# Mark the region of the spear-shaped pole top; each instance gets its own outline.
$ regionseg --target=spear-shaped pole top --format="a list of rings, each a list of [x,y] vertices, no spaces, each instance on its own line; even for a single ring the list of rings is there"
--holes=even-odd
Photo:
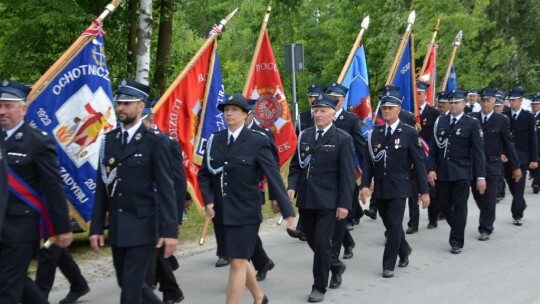
[[[461,45],[462,35],[462,31],[460,30],[456,36],[455,41],[454,39],[453,46],[455,47],[459,47]]]
[[[365,30],[368,28],[370,19],[369,16],[366,16],[363,20],[361,24],[361,28]]]
[[[99,20],[103,20],[104,19],[109,15],[116,10],[117,7],[121,4],[121,0],[114,0],[106,6],[105,9],[98,18]]]
[[[416,14],[414,10],[409,14],[409,16],[407,21],[407,25],[406,32],[410,32],[413,24],[414,24],[416,16]]]
[[[235,10],[230,13],[230,14],[225,17],[225,20],[228,22],[235,14],[238,10],[238,8],[235,9]]]

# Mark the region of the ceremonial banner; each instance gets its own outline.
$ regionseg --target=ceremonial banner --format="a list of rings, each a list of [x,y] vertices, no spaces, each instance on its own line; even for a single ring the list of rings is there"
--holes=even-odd
[[[414,69],[413,46],[412,48],[413,40],[413,36],[411,35],[405,46],[401,60],[397,68],[397,72],[391,84],[399,87],[399,94],[403,96],[402,109],[412,112],[414,114],[417,125],[421,124],[416,103],[416,81],[414,73]]]
[[[203,209],[204,203],[200,191],[197,176],[199,165],[194,161],[196,145],[195,141],[204,101],[208,76],[211,66],[212,59],[216,53],[216,42],[214,39],[209,46],[205,49],[180,81],[175,81],[157,103],[161,106],[154,112],[155,122],[159,129],[178,140],[183,152],[183,162],[185,169],[187,180],[187,188],[192,200],[196,202],[196,206]]]
[[[87,229],[81,221],[81,217],[85,222],[90,221],[93,205],[99,152],[102,135],[116,126],[116,117],[113,102],[113,97],[106,60],[103,35],[100,22],[94,21],[95,27],[84,32],[80,37],[90,37],[77,53],[72,54],[66,62],[57,62],[61,67],[50,81],[43,84],[42,79],[38,94],[33,95],[29,102],[26,118],[30,125],[37,127],[48,132],[56,140],[60,174],[65,184],[67,198],[77,213],[73,215],[83,229]]]
[[[454,67],[454,65],[452,65],[451,68],[450,73],[447,84],[446,85],[446,90],[445,90],[447,93],[452,91],[454,89],[458,88],[457,82],[457,78],[456,73]]]
[[[223,130],[228,127],[227,126],[222,113],[217,107],[217,105],[225,101],[225,89],[223,83],[219,57],[217,50],[216,50],[211,63],[210,73],[208,76],[211,81],[207,83],[207,90],[206,97],[203,103],[203,108],[200,116],[201,120],[198,125],[198,129],[195,138],[194,162],[199,166],[202,164],[206,143],[211,134]],[[217,49],[217,43],[213,46]]]
[[[352,61],[342,82],[343,86],[350,88],[346,96],[345,108],[358,116],[363,123],[364,128],[362,131],[365,138],[373,126],[368,73],[364,47],[362,42],[361,45],[356,52]]]
[[[431,51],[427,60],[426,67],[424,73],[420,77],[421,81],[429,83],[429,86],[426,92],[427,94],[426,101],[430,106],[434,106],[434,98],[436,94],[435,90],[436,88],[436,57],[437,47],[435,46],[431,48]]]
[[[281,166],[287,162],[294,154],[297,143],[297,139],[292,121],[288,103],[286,98],[278,69],[268,35],[267,30],[264,30],[264,34],[260,45],[255,49],[260,51],[253,55],[257,58],[252,71],[250,71],[251,78],[247,80],[246,98],[254,99],[258,99],[254,111],[255,118],[261,126],[268,128],[274,133],[275,139],[275,143],[277,147]]]

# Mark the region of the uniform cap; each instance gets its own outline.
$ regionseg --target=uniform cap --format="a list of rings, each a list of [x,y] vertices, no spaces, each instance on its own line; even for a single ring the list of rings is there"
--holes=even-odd
[[[307,90],[308,94],[308,96],[319,96],[319,95],[324,93],[324,89],[323,87],[316,84],[312,84]]]
[[[521,98],[525,95],[525,91],[523,87],[522,86],[518,86],[518,87],[511,89],[509,93],[508,94],[508,99],[516,99]]]
[[[466,92],[461,89],[457,88],[448,93],[448,98],[450,102],[454,102],[464,100],[468,94],[464,93]]]
[[[417,91],[419,92],[423,92],[427,91],[428,87],[429,87],[429,83],[418,80],[417,81]]]
[[[225,102],[218,104],[217,107],[219,110],[223,112],[226,105],[235,105],[243,109],[244,112],[248,113],[250,110],[248,103],[246,99],[242,94],[238,93],[235,93],[231,95],[228,95],[225,101]]]
[[[312,108],[315,107],[327,107],[331,108],[335,110],[336,107],[338,102],[337,98],[331,95],[322,93],[317,98],[312,104]]]
[[[334,82],[329,86],[327,87],[326,92],[328,95],[337,96],[344,96],[347,94],[348,90],[348,88],[338,83]]]
[[[0,101],[25,101],[27,97],[31,90],[31,87],[19,82],[13,81],[8,79],[4,79],[0,84]]]
[[[115,100],[121,102],[129,102],[142,101],[146,102],[150,92],[150,87],[141,83],[126,78],[122,80],[117,89],[116,92]]]
[[[395,86],[386,86],[381,89],[379,97],[380,102],[381,106],[401,106],[404,97],[399,94],[399,87]]]

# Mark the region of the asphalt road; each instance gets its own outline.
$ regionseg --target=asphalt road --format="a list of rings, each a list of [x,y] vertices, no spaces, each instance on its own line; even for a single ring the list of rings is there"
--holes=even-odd
[[[445,222],[439,222],[439,228],[427,230],[427,211],[422,209],[419,233],[405,236],[413,249],[408,268],[396,268],[394,279],[382,279],[382,256],[384,247],[383,226],[380,218],[374,220],[364,217],[352,232],[356,242],[353,259],[343,261],[347,266],[342,285],[338,290],[328,290],[323,303],[438,303],[476,303],[540,303],[540,194],[532,194],[527,181],[526,200],[528,204],[521,228],[513,225],[510,211],[511,195],[497,205],[497,218],[491,240],[483,242],[477,240],[478,210],[472,196],[468,201],[469,211],[463,252],[458,255],[451,254],[448,242],[449,228]],[[276,266],[261,285],[271,303],[282,303],[287,304],[306,303],[313,281],[311,271],[312,253],[306,243],[290,238],[284,231],[261,236],[265,247]],[[182,303],[224,303],[229,267],[215,268],[216,253],[212,250],[180,260],[180,268],[175,273],[186,298]],[[79,303],[119,303],[119,288],[114,277],[91,285],[92,292],[80,299]],[[56,290],[50,294],[50,303],[56,303],[66,295],[68,290]],[[240,303],[254,303],[247,288]],[[404,224],[405,229],[408,218],[406,213]]]

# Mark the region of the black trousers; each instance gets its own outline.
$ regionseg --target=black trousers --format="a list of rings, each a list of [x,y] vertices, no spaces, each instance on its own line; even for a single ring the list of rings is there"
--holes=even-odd
[[[355,242],[350,233],[346,228],[346,226],[348,223],[352,224],[355,216],[356,209],[360,208],[358,199],[360,187],[355,183],[353,194],[352,205],[353,206],[349,213],[347,218],[336,222],[336,224],[332,238],[332,252],[335,257],[339,258],[341,247],[350,247],[355,245]],[[357,208],[355,206],[359,206]]]
[[[540,187],[540,170],[538,167],[537,169],[531,170],[531,174],[533,178],[532,185],[539,185]]]
[[[411,186],[413,194],[412,196],[407,199],[408,201],[409,219],[408,223],[408,227],[418,228],[419,224],[420,210],[418,203],[419,196],[418,190],[418,186],[416,180],[411,180]]]
[[[38,252],[37,258],[38,264],[35,283],[47,298],[54,282],[57,266],[62,273],[70,283],[70,291],[77,292],[86,290],[88,286],[86,279],[82,275],[80,269],[74,260],[68,249],[59,247],[52,245],[49,249],[41,248]]]
[[[120,304],[132,304],[163,303],[159,299],[153,292],[145,280],[147,273],[150,261],[156,261],[151,259],[156,250],[154,244],[131,247],[121,247],[111,246],[112,250],[113,262],[115,268],[118,283],[121,288],[121,295]]]
[[[500,177],[499,175],[497,193],[497,197],[504,198],[505,196],[506,183],[505,182],[505,173],[504,175],[505,170],[505,166],[502,162],[501,165],[501,172],[503,172],[503,173]]]
[[[338,257],[332,256],[331,239],[336,223],[336,209],[304,209],[300,208],[299,212],[303,230],[306,235],[308,244],[314,253],[313,266],[314,285],[311,287],[325,293],[329,280],[329,271],[339,269],[342,264]]]
[[[490,234],[494,231],[493,225],[495,220],[496,214],[496,202],[498,181],[500,176],[496,175],[497,176],[486,176],[486,189],[484,194],[480,194],[476,188],[475,182],[471,182],[471,188],[473,196],[480,211],[478,232]]]
[[[20,303],[26,284],[33,285],[34,283],[29,279],[27,274],[29,265],[37,247],[37,242],[32,241],[30,242],[6,243],[0,243],[0,303],[5,304],[16,304]],[[45,297],[42,293],[42,299],[35,303],[43,303],[39,301],[45,300],[44,304],[47,302]]]
[[[435,224],[438,220],[439,213],[441,212],[439,204],[437,200],[437,194],[436,187],[432,187],[430,186],[429,188],[430,204],[428,207],[428,216],[429,222],[435,222]]]
[[[177,282],[173,271],[177,269],[178,263],[174,255],[168,258],[163,258],[164,248],[156,249],[152,259],[156,262],[150,264],[147,275],[147,284],[152,285],[157,282],[159,285],[159,289],[163,294],[163,301],[173,300],[178,298],[183,294]],[[154,267],[150,266],[154,263]],[[175,267],[172,266],[174,262]]]
[[[255,245],[254,253],[251,259],[255,269],[258,271],[264,267],[268,264],[270,259],[269,258],[266,252],[263,247],[262,241],[258,235]]]
[[[438,201],[446,220],[451,227],[449,240],[450,246],[457,246],[463,249],[464,243],[464,235],[468,210],[467,207],[467,202],[469,195],[470,180],[446,181],[442,181],[438,180],[436,185],[437,189]]]
[[[527,170],[528,166],[527,164],[521,164],[520,168],[522,172],[522,178],[516,183],[512,178],[512,170],[507,163],[505,166],[505,178],[513,198],[512,199],[511,211],[513,219],[522,219],[524,211],[526,207],[526,203],[524,198],[524,194],[526,183]]]
[[[406,200],[405,198],[396,198],[394,199],[377,199],[377,207],[386,229],[385,234],[387,238],[383,256],[383,270],[394,270],[398,255],[401,259],[409,254],[410,247],[405,238],[405,234],[403,230],[403,222]]]

